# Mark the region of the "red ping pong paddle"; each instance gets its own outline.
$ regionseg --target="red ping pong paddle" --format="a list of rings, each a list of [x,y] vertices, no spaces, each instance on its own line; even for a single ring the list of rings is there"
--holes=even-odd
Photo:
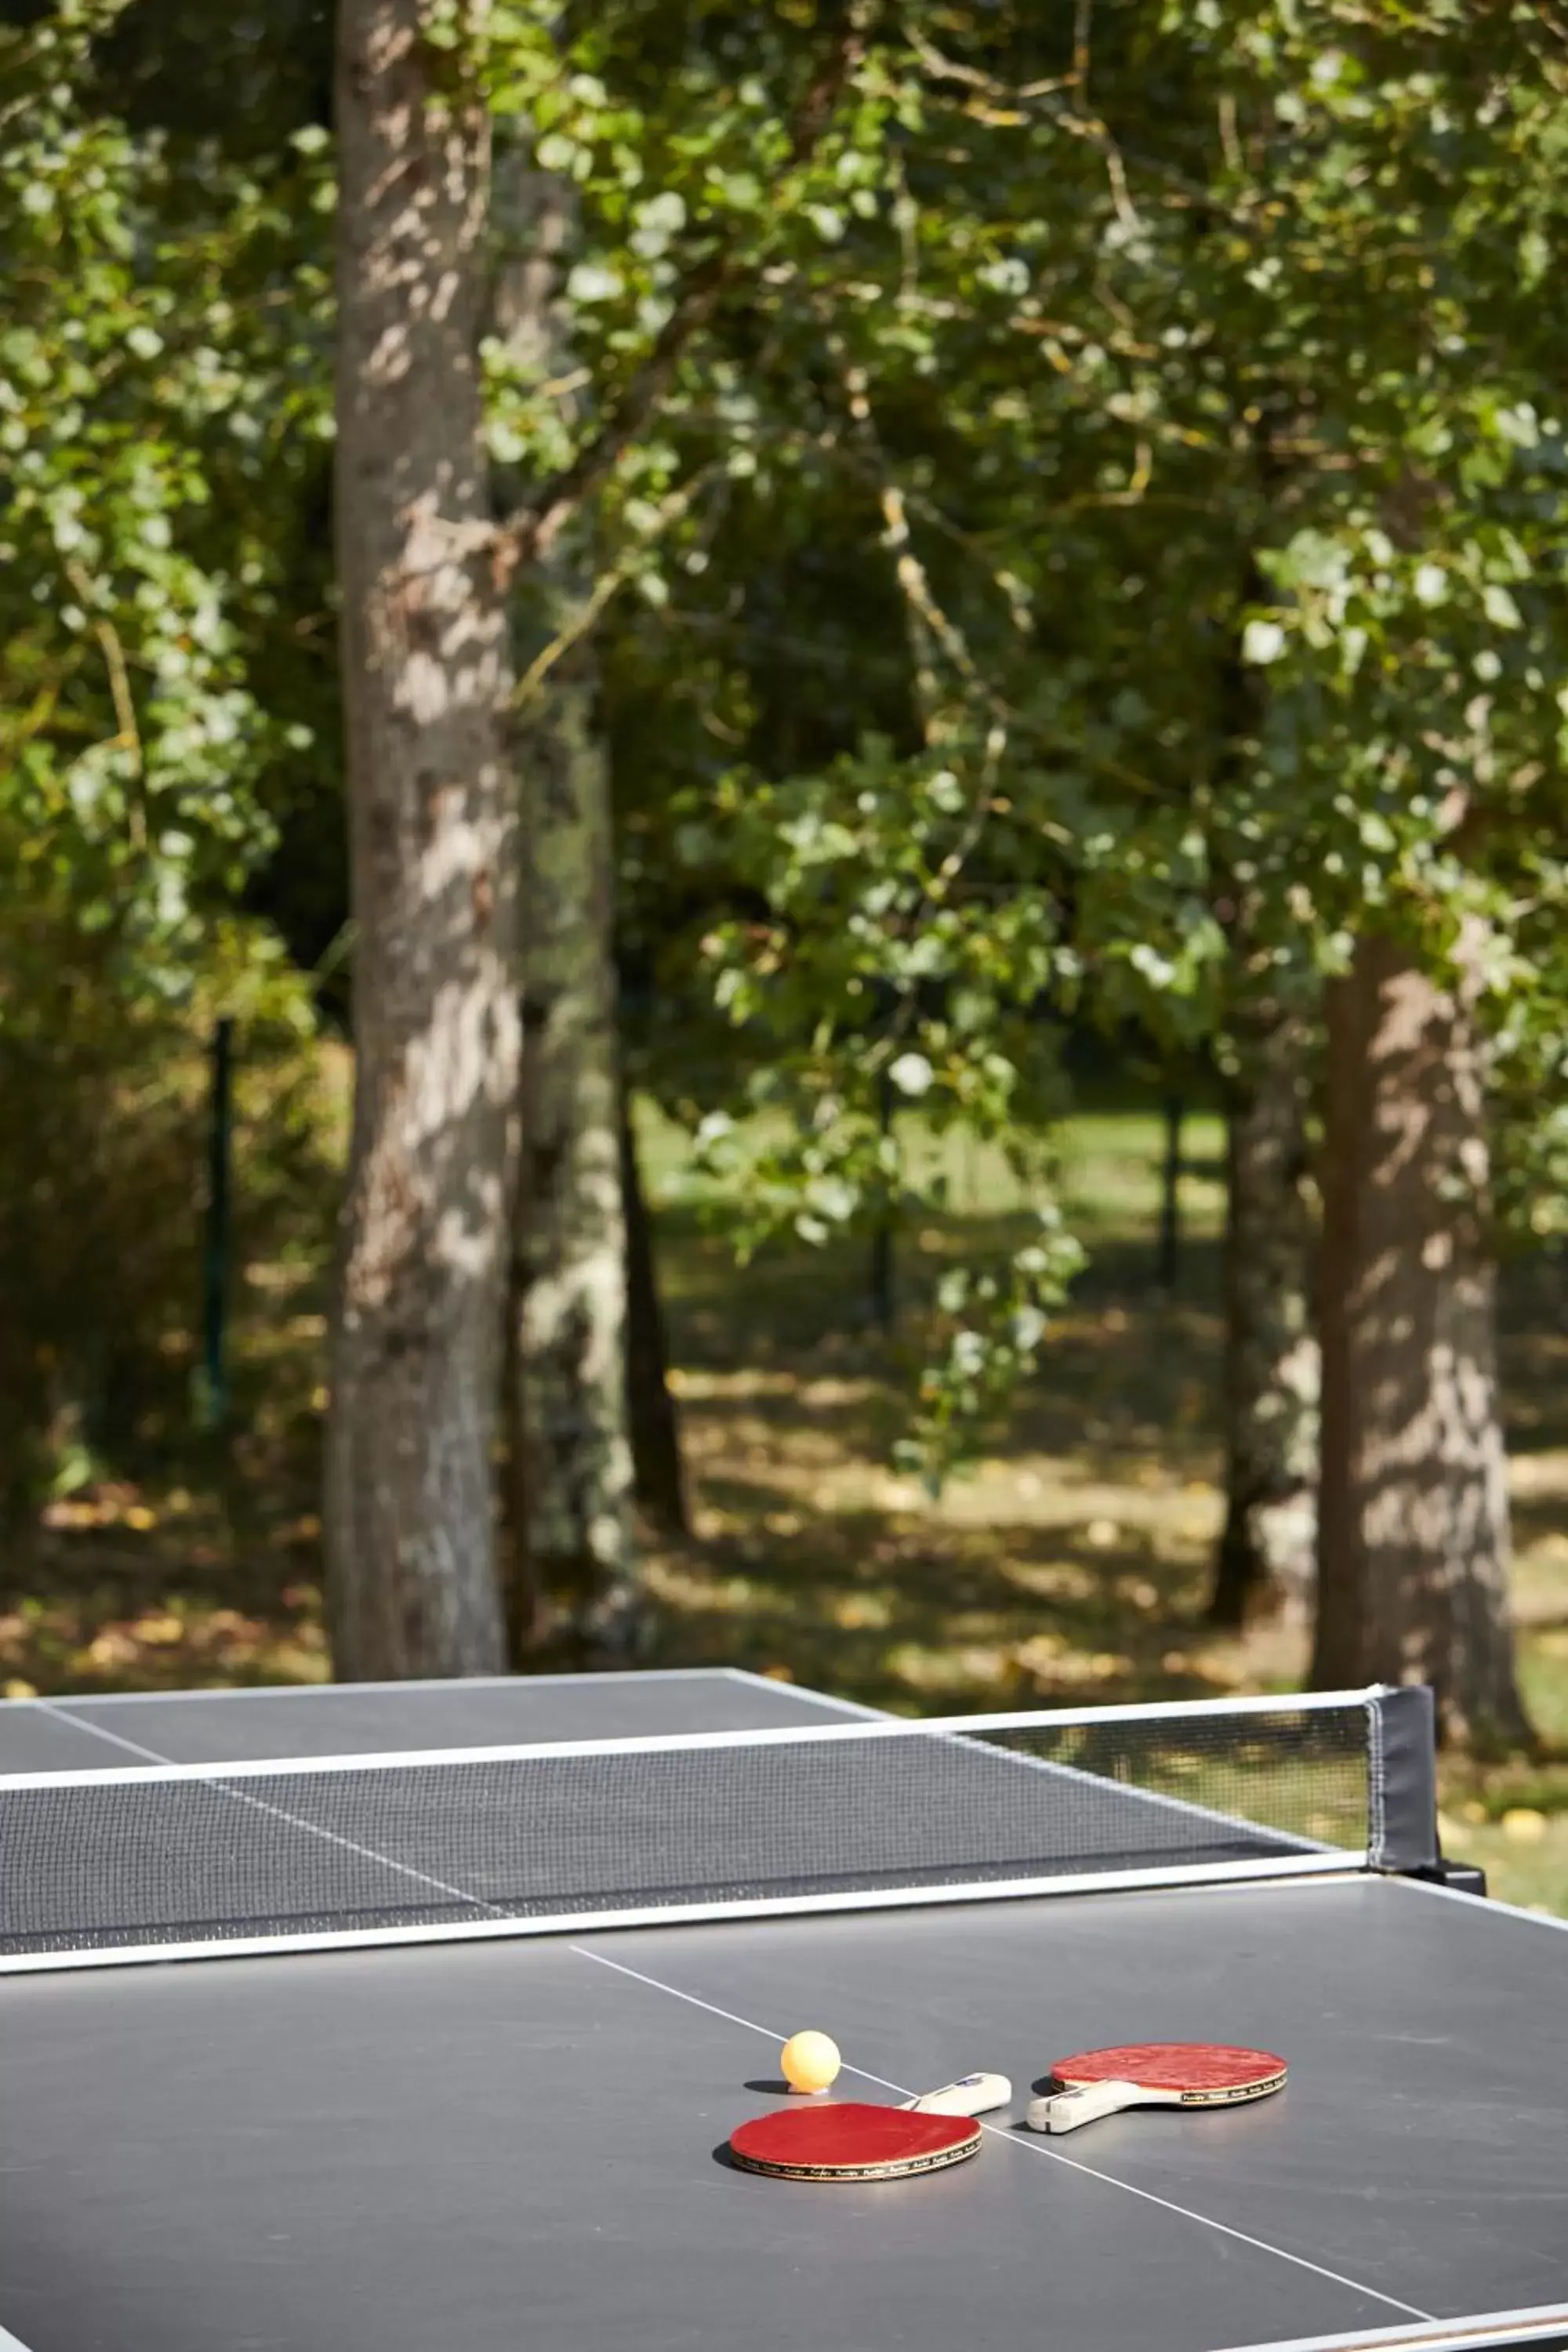
[[[1272,2053],[1248,2048],[1195,2043],[1144,2043],[1092,2050],[1054,2062],[1049,2073],[1059,2088],[1030,2102],[1026,2119],[1029,2129],[1058,2134],[1135,2105],[1214,2106],[1249,2102],[1280,2090],[1287,2081],[1287,2061]]]
[[[783,2179],[845,2182],[901,2178],[947,2168],[976,2154],[983,2139],[980,2126],[971,2118],[1009,2102],[1012,2088],[1004,2077],[978,2074],[896,2107],[851,2101],[779,2110],[740,2126],[729,2140],[730,2159],[741,2168]]]

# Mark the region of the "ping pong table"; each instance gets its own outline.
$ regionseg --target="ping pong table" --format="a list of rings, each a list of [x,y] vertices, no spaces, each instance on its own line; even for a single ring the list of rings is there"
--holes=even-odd
[[[7,1702],[0,1706],[0,2352],[944,2352],[955,2342],[1026,2337],[1067,2352],[1220,2352],[1568,2345],[1568,1943],[1560,1926],[1443,1883],[1417,1693],[1213,1709],[1114,1710],[912,1726],[739,1671]],[[1284,2094],[1227,2113],[1130,2112],[1060,2141],[991,2118],[978,2159],[931,2178],[833,2188],[757,2179],[723,2161],[731,2128],[779,2101],[778,2045],[807,2024],[833,2033],[847,2058],[838,2094],[895,2100],[978,2068],[1012,2076],[1016,2116],[1054,2054],[1144,2037],[1255,2042],[1290,2059]],[[1366,1769],[1366,1833],[1349,1826],[1350,1789]]]

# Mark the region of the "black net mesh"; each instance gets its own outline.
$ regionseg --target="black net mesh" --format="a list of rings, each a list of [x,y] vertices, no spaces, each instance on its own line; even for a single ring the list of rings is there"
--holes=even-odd
[[[1372,1798],[1367,1716],[1359,1704],[1305,1711],[1285,1704],[1266,1713],[1187,1715],[1153,1710],[1131,1719],[944,1727],[866,1725],[835,1735],[625,1746],[586,1754],[538,1748],[509,1755],[182,1777],[153,1770],[127,1780],[0,1786],[0,1955],[303,1937],[710,1907],[952,1888],[1068,1882],[1319,1862],[1324,1851],[1363,1852]]]

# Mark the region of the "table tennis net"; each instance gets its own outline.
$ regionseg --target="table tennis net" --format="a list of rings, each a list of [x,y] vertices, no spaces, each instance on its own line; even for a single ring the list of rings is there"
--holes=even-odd
[[[1376,1702],[1358,1694],[1342,1699],[960,1718],[928,1724],[877,1719],[800,1729],[389,1756],[0,1777],[0,1969],[144,1956],[517,1933],[568,1927],[1302,1873],[1375,1862],[1384,1806],[1382,1717]]]

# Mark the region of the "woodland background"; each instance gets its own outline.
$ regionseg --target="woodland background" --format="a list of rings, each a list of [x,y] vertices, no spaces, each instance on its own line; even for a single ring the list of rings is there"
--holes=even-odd
[[[1568,1477],[1562,1238],[1568,1221],[1563,325],[1553,294],[1568,179],[1568,16],[1514,0],[1078,0],[1058,9],[915,0],[279,1],[224,15],[178,0],[3,0],[0,75],[0,1683],[28,1691],[682,1660],[746,1663],[907,1711],[1418,1677],[1439,1693],[1448,1841],[1518,1898],[1568,1908]]]

